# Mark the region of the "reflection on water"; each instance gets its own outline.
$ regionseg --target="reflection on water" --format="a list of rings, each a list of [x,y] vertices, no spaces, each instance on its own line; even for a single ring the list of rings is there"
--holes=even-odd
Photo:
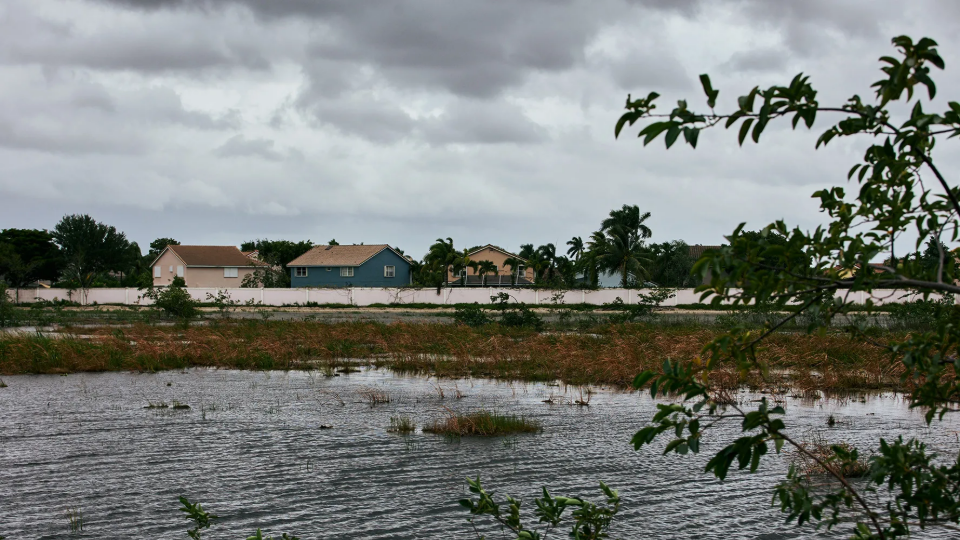
[[[8,387],[0,390],[0,537],[18,538],[184,538],[188,523],[177,510],[181,493],[222,517],[210,538],[243,538],[258,527],[269,533],[290,532],[305,538],[468,538],[472,534],[456,501],[467,493],[463,477],[480,475],[490,490],[524,498],[530,507],[542,484],[556,494],[585,496],[599,501],[598,479],[621,491],[623,505],[614,536],[628,538],[815,538],[824,533],[781,526],[783,516],[769,506],[772,484],[784,475],[789,459],[773,456],[754,474],[734,472],[722,483],[700,472],[716,445],[704,444],[701,456],[662,456],[653,448],[634,453],[628,439],[656,409],[649,396],[595,388],[593,393],[541,383],[509,383],[477,379],[453,381],[401,376],[375,369],[328,378],[316,373],[193,370],[155,374],[119,373],[5,377]],[[828,438],[841,432],[853,445],[874,446],[879,436],[924,436],[942,453],[957,455],[957,423],[951,418],[927,431],[916,413],[894,395],[861,401],[787,402],[789,423],[795,433],[821,429]],[[544,433],[503,439],[464,439],[458,442],[418,432],[405,437],[387,432],[391,416],[409,416],[420,426],[453,411],[469,411],[481,408],[522,415],[543,422]],[[83,510],[84,532],[71,536],[66,512],[72,507]],[[389,403],[370,405],[371,389],[389,396]],[[840,422],[832,431],[825,424],[830,413]],[[146,406],[189,404],[189,410]],[[576,406],[574,401],[589,397],[589,406]]]

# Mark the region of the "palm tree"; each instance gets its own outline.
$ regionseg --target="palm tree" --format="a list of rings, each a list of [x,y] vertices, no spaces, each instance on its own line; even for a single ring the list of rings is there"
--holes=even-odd
[[[575,261],[579,261],[580,257],[584,253],[585,247],[584,243],[581,237],[578,236],[573,238],[565,244],[571,247],[567,251],[567,255],[574,258]]]
[[[477,262],[476,270],[481,279],[481,286],[485,285],[485,275],[488,273],[492,273],[498,276],[498,269],[496,265],[491,261],[487,260]]]
[[[424,258],[424,265],[429,268],[431,273],[435,273],[439,278],[439,284],[446,283],[448,271],[453,272],[452,268],[457,256],[452,238],[443,239],[439,237],[434,244],[430,247],[428,252]]]
[[[652,237],[652,231],[643,223],[652,216],[650,212],[640,213],[638,205],[624,205],[621,209],[611,211],[608,218],[603,221],[601,225],[601,231],[606,232],[616,227],[621,227],[628,233],[641,239],[646,239]]]
[[[461,279],[461,285],[466,285],[466,269],[469,268],[477,269],[477,262],[470,260],[468,249],[465,249],[460,252],[454,251],[450,261],[450,265],[451,271],[455,276],[463,272]]]
[[[535,250],[533,244],[521,244],[519,253],[518,254],[520,258],[526,260],[531,258]]]
[[[511,275],[511,285],[515,285],[517,280],[519,277],[519,270],[526,265],[526,261],[519,258],[514,257],[510,257],[504,260],[504,266],[509,267]]]
[[[598,258],[598,268],[611,273],[619,273],[621,277],[621,285],[625,288],[629,285],[629,276],[641,281],[648,273],[646,266],[650,261],[645,251],[642,239],[620,226],[615,226],[606,231],[606,241],[604,251]]]
[[[537,248],[527,260],[527,267],[533,270],[535,281],[541,279],[547,271],[551,264],[551,262],[546,255],[545,250]]]

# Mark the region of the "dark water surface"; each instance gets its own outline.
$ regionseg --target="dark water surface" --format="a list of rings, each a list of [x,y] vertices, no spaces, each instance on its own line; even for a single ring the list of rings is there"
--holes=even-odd
[[[623,501],[614,538],[820,538],[824,532],[780,525],[783,517],[769,505],[772,485],[784,475],[790,457],[772,456],[755,475],[733,471],[724,483],[700,472],[715,445],[704,444],[701,456],[663,456],[654,448],[634,452],[628,440],[656,408],[650,396],[596,388],[588,407],[574,406],[580,390],[539,383],[508,383],[478,379],[454,381],[402,376],[373,369],[332,378],[310,373],[197,370],[151,374],[117,373],[5,377],[8,388],[0,388],[0,535],[10,540],[25,538],[185,538],[189,523],[178,510],[177,496],[186,495],[222,518],[204,539],[244,539],[258,527],[271,534],[290,532],[303,538],[472,538],[472,533],[456,500],[466,495],[464,477],[480,475],[489,490],[524,498],[529,513],[542,484],[558,495],[578,495],[601,501],[597,481],[602,480],[620,491]],[[951,417],[929,429],[896,395],[857,400],[803,402],[787,400],[788,426],[803,438],[818,430],[829,439],[841,436],[857,446],[872,447],[880,436],[922,436],[942,453],[956,456],[958,423]],[[521,415],[543,422],[544,433],[501,439],[463,439],[459,442],[419,432],[403,437],[387,432],[390,416],[410,416],[421,426],[451,411],[472,411],[482,408]],[[84,520],[84,532],[71,535],[66,511],[80,507]],[[391,403],[371,406],[362,395],[371,387],[389,393]],[[190,410],[145,409],[149,403],[188,403]],[[835,429],[825,427],[829,413],[840,422]],[[849,536],[849,528],[841,526],[834,536]],[[927,531],[923,537],[950,538]]]

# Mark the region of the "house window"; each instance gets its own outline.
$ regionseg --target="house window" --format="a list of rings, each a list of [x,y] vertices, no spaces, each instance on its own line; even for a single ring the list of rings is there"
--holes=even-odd
[[[340,276],[343,277],[353,277],[354,275],[354,268],[352,267],[341,267],[340,270]]]
[[[178,265],[177,267],[176,274],[179,277],[183,277],[184,275],[184,268],[182,265]]]
[[[238,268],[236,267],[224,267],[224,278],[237,278],[238,276]]]
[[[391,265],[386,265],[388,266],[384,266],[384,277],[388,278],[392,278],[395,277],[395,266]]]
[[[175,266],[171,265],[169,267],[169,272],[172,273],[174,272],[174,267]]]
[[[308,275],[307,268],[305,267],[296,267],[295,270],[295,277],[307,277]]]
[[[153,274],[155,278],[160,278],[162,275],[162,267],[158,265],[154,267],[154,272]]]

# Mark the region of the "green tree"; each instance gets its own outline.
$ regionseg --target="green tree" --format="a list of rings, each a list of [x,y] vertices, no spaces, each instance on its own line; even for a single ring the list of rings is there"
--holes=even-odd
[[[147,256],[150,260],[147,264],[152,263],[163,251],[167,246],[174,245],[181,245],[180,242],[172,238],[158,238],[150,243]]]
[[[526,266],[526,261],[518,257],[509,257],[504,260],[504,266],[510,268],[511,281],[511,285],[515,285],[520,276],[521,269]]]
[[[694,262],[690,254],[690,248],[683,240],[648,245],[649,253],[652,260],[650,267],[650,280],[664,287],[688,287],[698,285],[699,281],[691,274]]]
[[[621,286],[625,288],[648,277],[647,265],[650,263],[650,259],[644,247],[642,237],[620,225],[614,225],[604,230],[605,240],[603,251],[598,254],[597,261],[599,270],[621,276]]]
[[[264,269],[254,273],[258,276],[255,280],[258,285],[248,281],[247,286],[280,287],[290,287],[290,272],[287,267],[288,264],[311,249],[313,245],[310,240],[296,242],[285,240],[258,239],[254,241],[248,241],[241,244],[240,251],[258,251],[259,260],[277,268],[272,271]]]
[[[485,276],[491,273],[495,275],[499,275],[499,271],[496,265],[492,261],[484,260],[479,262],[478,260],[476,270],[481,279],[481,285],[485,285]]]
[[[617,227],[624,229],[631,235],[643,240],[652,237],[652,231],[643,223],[652,216],[650,212],[641,213],[637,205],[623,205],[621,209],[611,211],[608,218],[603,221],[601,225],[601,231],[605,232]]]
[[[332,240],[328,241],[328,245],[332,246],[336,246],[341,245],[334,239],[330,239]]]
[[[581,237],[574,237],[566,244],[571,247],[567,250],[567,256],[572,257],[575,261],[579,261],[580,257],[583,253],[585,249],[585,245]]]
[[[438,238],[434,244],[430,247],[428,252],[424,258],[420,281],[429,285],[440,287],[447,283],[448,276],[448,272],[453,272],[452,267],[457,255],[452,238],[445,238],[447,239]]]
[[[12,228],[0,231],[0,244],[8,244],[19,257],[23,264],[30,265],[32,269],[26,281],[37,279],[56,281],[59,277],[63,264],[63,260],[59,249],[53,240],[52,236],[48,231],[31,229],[16,229]]]
[[[794,467],[774,490],[775,501],[791,522],[811,522],[831,528],[853,517],[852,539],[887,539],[904,537],[929,527],[960,523],[960,461],[938,459],[919,438],[888,440],[882,437],[870,460],[869,483],[850,483],[841,472],[859,460],[858,450],[834,445],[828,457],[817,456],[801,445],[786,423],[786,411],[763,400],[758,405],[736,404],[709,420],[704,417],[721,409],[721,398],[709,374],[723,365],[733,365],[742,373],[767,374],[765,363],[755,354],[758,346],[784,324],[804,314],[810,332],[823,332],[835,316],[848,313],[853,306],[852,293],[885,290],[928,294],[960,294],[960,286],[944,278],[947,257],[937,247],[934,265],[898,264],[892,259],[897,238],[908,229],[916,235],[915,250],[926,242],[957,241],[960,230],[960,192],[933,161],[937,141],[960,136],[960,103],[950,100],[943,112],[926,112],[937,92],[930,69],[945,67],[932,39],[893,38],[899,57],[882,56],[882,77],[873,84],[873,100],[855,95],[841,105],[821,105],[807,75],[799,74],[786,86],[756,87],[738,98],[730,113],[716,113],[718,93],[707,75],[700,76],[709,112],[696,112],[683,100],[668,114],[655,113],[656,92],[636,100],[628,96],[625,113],[617,123],[615,134],[641,120],[645,125],[638,131],[645,145],[662,135],[668,149],[681,138],[695,149],[700,131],[720,125],[737,128],[740,145],[749,138],[758,143],[768,123],[789,117],[794,128],[801,123],[811,129],[818,118],[839,116],[817,139],[816,147],[830,143],[834,138],[861,136],[872,140],[862,159],[849,170],[848,179],[859,184],[849,195],[844,187],[829,187],[813,193],[829,223],[808,232],[779,221],[764,227],[756,238],[743,233],[743,223],[728,238],[729,244],[705,255],[693,268],[702,277],[712,270],[710,282],[697,288],[718,303],[770,303],[779,308],[795,305],[795,309],[759,333],[738,327],[705,345],[699,362],[666,361],[661,373],[644,372],[634,381],[637,388],[650,385],[651,393],[683,397],[659,406],[651,423],[636,434],[632,442],[638,450],[661,436],[669,437],[665,452],[697,453],[709,435],[725,439],[716,426],[739,421],[740,437],[711,443],[720,449],[706,464],[706,471],[723,480],[732,466],[755,471],[770,447],[779,452],[785,444],[823,467],[834,481],[815,485]],[[927,425],[951,412],[960,393],[960,312],[956,308],[925,331],[876,338],[859,325],[850,326],[854,335],[889,351],[890,371],[899,372],[911,406],[924,411]],[[891,265],[881,265],[875,273],[856,270],[889,253]],[[894,121],[893,105],[906,119]]]
[[[0,281],[13,286],[15,290],[15,298],[17,303],[19,303],[20,297],[20,289],[28,284],[34,274],[36,263],[31,263],[25,262],[10,244],[0,243]]]
[[[64,276],[78,285],[81,291],[81,302],[85,302],[86,291],[101,274],[110,271],[122,272],[128,261],[130,245],[123,232],[117,231],[115,227],[98,222],[88,215],[65,215],[52,231],[53,240],[60,248],[66,263]]]

